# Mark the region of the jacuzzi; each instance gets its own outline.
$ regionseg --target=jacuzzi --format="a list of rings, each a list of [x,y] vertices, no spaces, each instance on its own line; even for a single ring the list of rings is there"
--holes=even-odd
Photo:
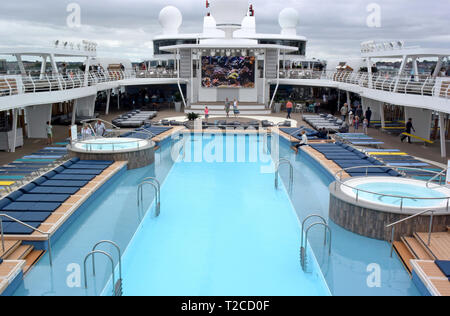
[[[151,141],[131,138],[101,138],[97,139],[90,139],[78,142],[73,145],[73,149],[89,152],[100,152],[104,153],[109,152],[117,152],[124,151],[137,150],[145,147],[152,143]]]
[[[398,207],[402,209],[428,209],[447,208],[450,198],[450,189],[432,184],[428,188],[426,182],[418,180],[389,177],[368,177],[364,178],[356,178],[348,180],[341,184],[341,189],[343,193],[356,200],[378,205],[394,207]]]
[[[74,142],[67,147],[72,156],[78,157],[82,160],[96,160],[119,161],[128,161],[128,169],[135,169],[147,166],[154,162],[155,154],[154,149],[156,145],[152,140],[145,140],[134,138],[94,138],[76,142]]]

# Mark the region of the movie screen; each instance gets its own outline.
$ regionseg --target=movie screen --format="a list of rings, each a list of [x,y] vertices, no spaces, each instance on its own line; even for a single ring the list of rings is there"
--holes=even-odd
[[[202,59],[202,86],[208,88],[255,88],[255,57],[251,56],[244,57],[240,56],[229,57],[221,56],[204,56]]]

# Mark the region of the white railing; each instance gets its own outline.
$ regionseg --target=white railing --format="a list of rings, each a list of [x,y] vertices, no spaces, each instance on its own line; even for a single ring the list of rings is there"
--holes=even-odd
[[[319,79],[355,85],[365,88],[369,88],[389,92],[446,98],[450,98],[450,77],[442,78],[434,78],[430,76],[426,76],[422,75],[414,76],[404,73],[400,75],[394,75],[391,73],[378,73],[372,74],[370,78],[368,73],[360,72],[338,71],[329,72],[324,71],[296,70],[280,71],[280,78],[285,79]]]

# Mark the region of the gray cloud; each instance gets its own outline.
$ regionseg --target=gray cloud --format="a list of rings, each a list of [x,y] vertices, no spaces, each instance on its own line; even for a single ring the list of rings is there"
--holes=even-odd
[[[127,57],[137,61],[149,57],[152,53],[151,38],[161,31],[158,21],[158,13],[164,6],[169,4],[177,6],[183,14],[182,32],[200,32],[202,28],[202,19],[207,11],[204,7],[205,0],[41,0],[24,0],[11,2],[3,0],[0,16],[0,46],[50,46],[55,39],[66,39],[70,41],[92,40],[99,42],[99,55],[110,57]],[[403,39],[410,45],[438,48],[450,48],[449,24],[450,0],[434,0],[432,5],[419,0],[318,0],[314,1],[298,0],[271,1],[263,0],[252,0],[256,13],[259,32],[277,33],[281,30],[278,25],[278,13],[285,7],[295,7],[300,14],[299,34],[306,36],[309,40],[307,55],[311,57],[328,58],[341,55],[358,56],[360,42],[368,39],[389,40]],[[67,5],[73,2],[78,3],[82,10],[81,29],[71,29],[66,26]],[[367,13],[366,6],[374,1],[381,6],[381,28],[369,28],[366,24]]]

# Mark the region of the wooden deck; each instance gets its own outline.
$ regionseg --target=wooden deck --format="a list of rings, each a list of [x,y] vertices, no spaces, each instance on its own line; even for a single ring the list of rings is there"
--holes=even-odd
[[[428,245],[428,233],[416,233],[419,240],[423,242],[432,254],[435,259],[437,260],[450,261],[450,232],[444,232],[440,233],[433,233],[431,236],[431,245]]]
[[[127,165],[127,162],[116,162],[103,171],[100,175],[96,177],[74,195],[73,195],[64,203],[44,222],[38,227],[39,230],[51,234],[55,233],[86,200],[90,197],[112,177],[124,167]],[[36,241],[46,241],[48,236],[37,232],[35,232],[30,235],[5,235],[5,240]]]
[[[412,260],[411,263],[415,272],[427,288],[432,295],[437,296],[450,296],[450,282],[447,278],[433,261],[419,260]]]

